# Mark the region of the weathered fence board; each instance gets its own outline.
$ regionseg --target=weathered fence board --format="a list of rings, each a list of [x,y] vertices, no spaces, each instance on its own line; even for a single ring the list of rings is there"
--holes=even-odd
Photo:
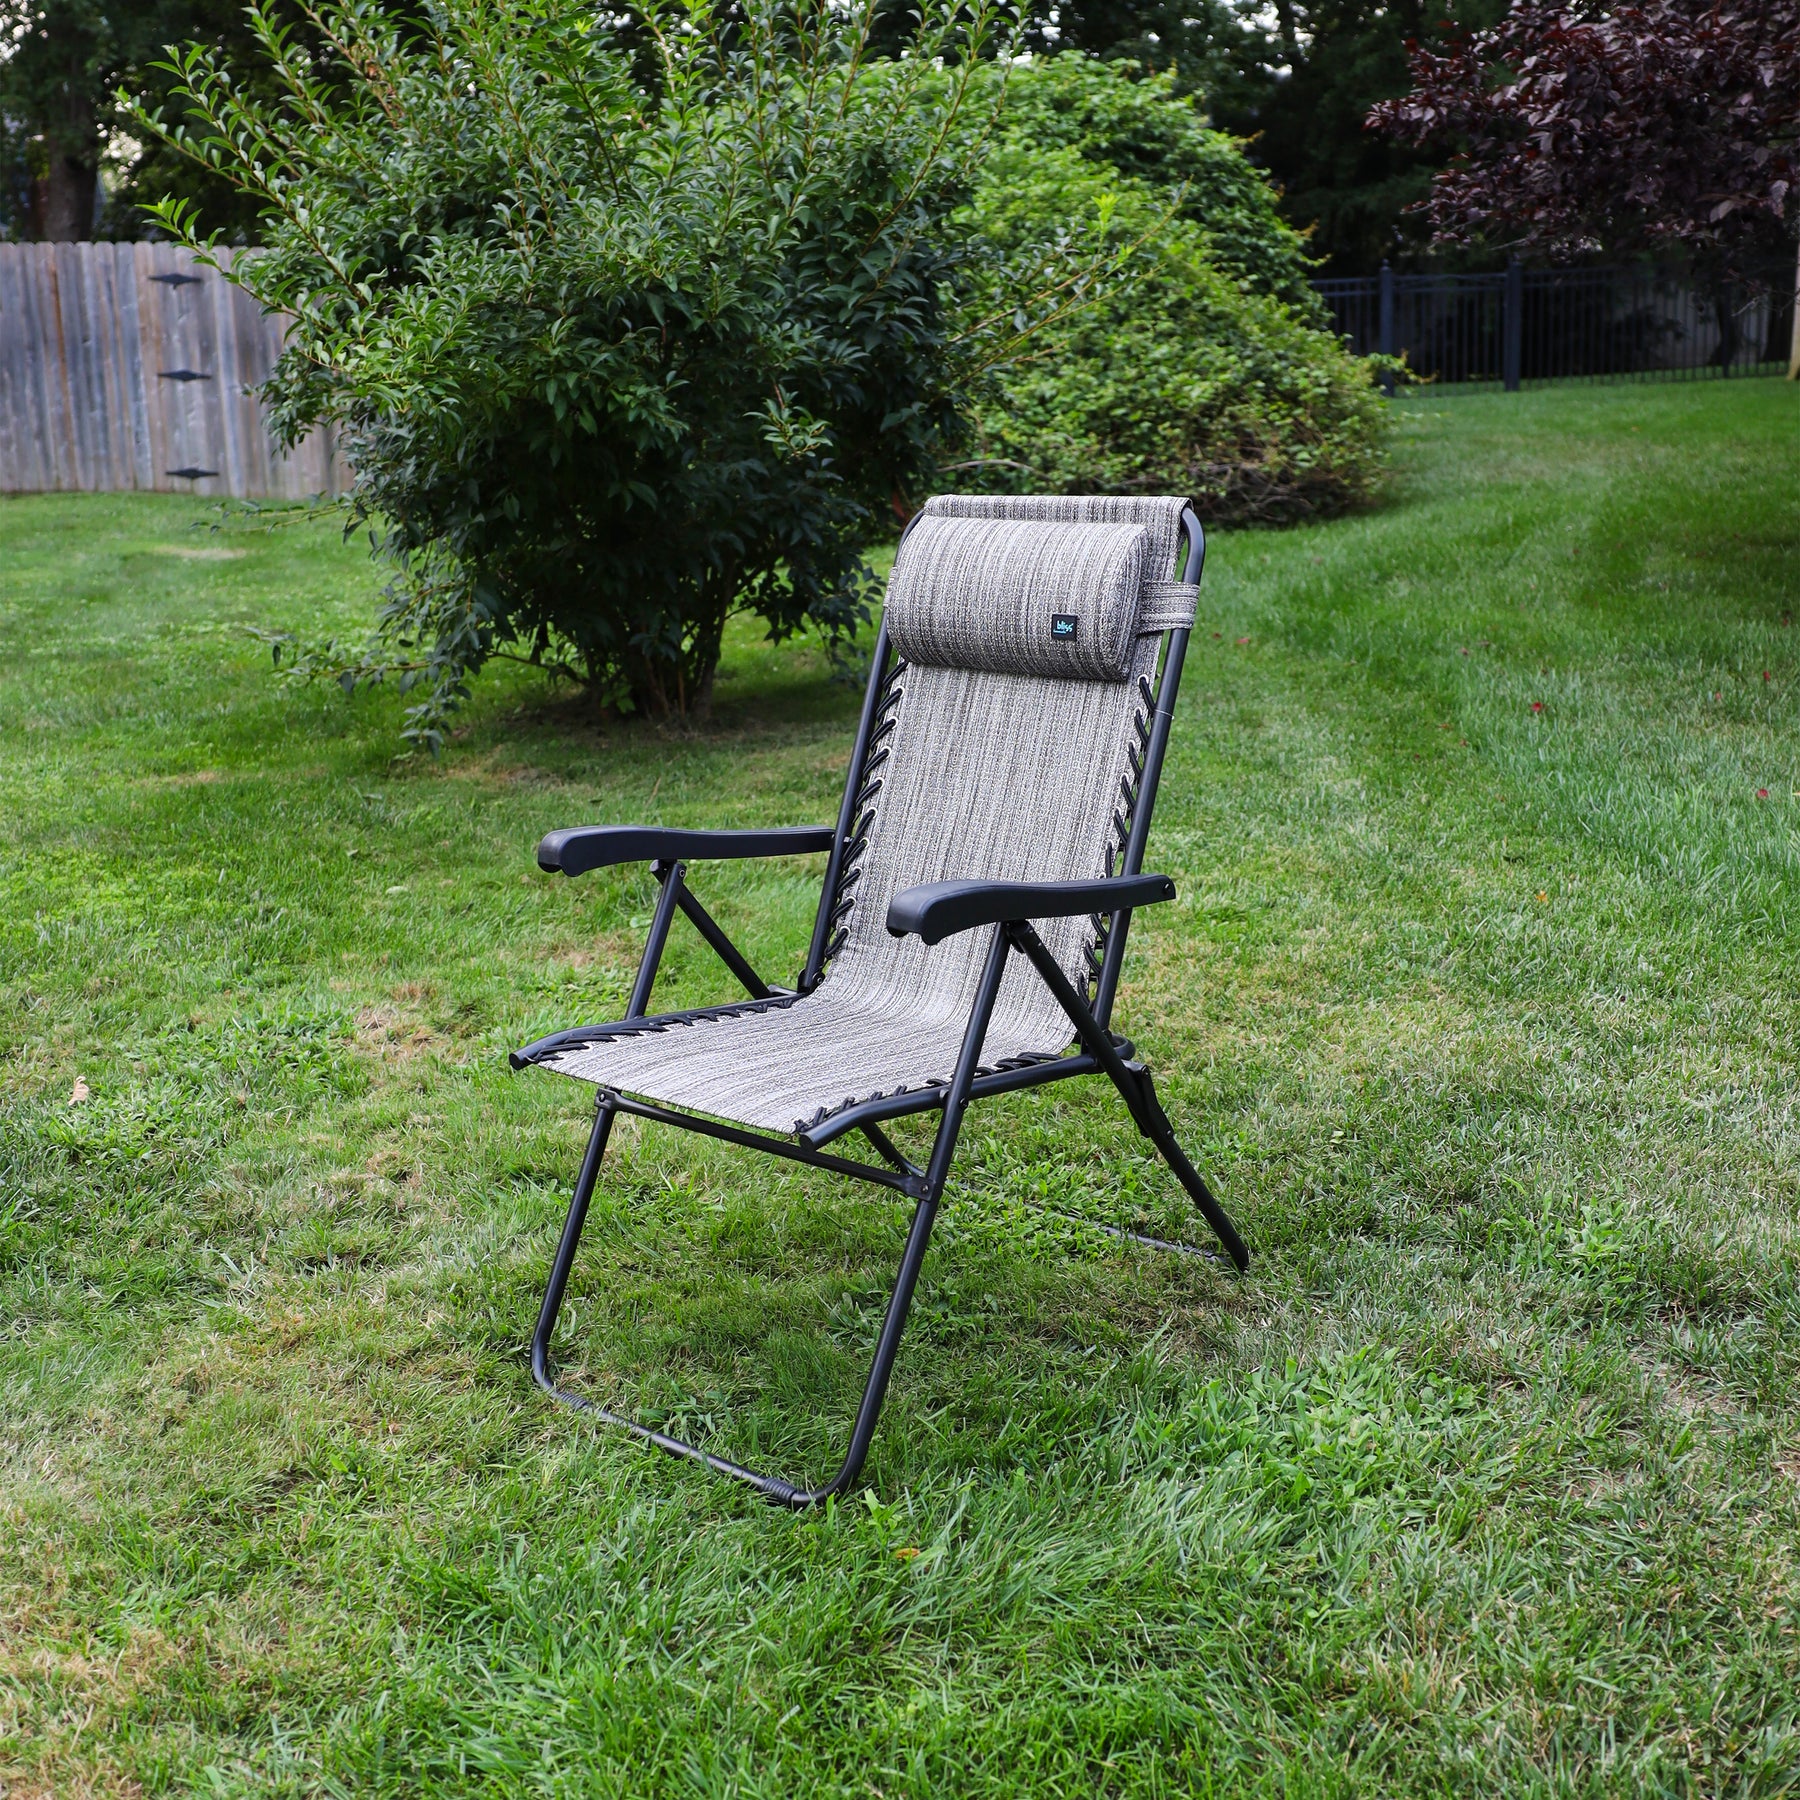
[[[250,297],[176,245],[144,243],[0,243],[0,491],[154,491],[296,499],[341,491],[347,479],[327,433],[316,433],[287,457],[277,453],[253,390],[266,378],[279,354],[285,327],[282,318],[264,315]]]

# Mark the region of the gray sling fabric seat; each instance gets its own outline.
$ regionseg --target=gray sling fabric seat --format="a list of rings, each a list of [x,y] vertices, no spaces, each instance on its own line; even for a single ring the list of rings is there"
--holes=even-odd
[[[1143,856],[1204,559],[1200,522],[1180,498],[941,498],[913,519],[899,549],[836,826],[714,831],[599,825],[550,833],[538,847],[539,867],[569,875],[628,861],[647,860],[662,891],[625,1018],[559,1032],[512,1054],[515,1067],[545,1067],[595,1088],[595,1120],[530,1343],[533,1377],[550,1396],[799,1509],[848,1492],[869,1449],[968,1106],[999,1094],[1081,1076],[1103,1076],[1182,1184],[1240,1271],[1249,1261],[1241,1238],[1176,1139],[1148,1069],[1109,1021],[1133,909],[1173,898],[1172,881],[1143,871]],[[613,1121],[624,1112],[883,1186],[916,1203],[846,1456],[832,1479],[811,1488],[747,1468],[557,1385],[550,1348]],[[830,852],[809,952],[795,990],[770,988],[686,885],[687,859],[795,854]],[[651,1015],[649,1003],[667,933],[680,910],[747,989],[748,1000],[694,1012]],[[932,1110],[941,1114],[926,1164],[915,1164],[883,1130],[887,1121]],[[826,1149],[859,1137],[878,1161]]]
[[[1110,876],[1122,850],[1133,780],[1148,735],[1159,632],[1192,623],[1196,589],[1170,581],[1182,500],[941,499],[930,500],[896,559],[886,630],[898,659],[879,704],[882,734],[855,861],[840,876],[843,914],[824,976],[812,993],[663,1022],[632,1023],[543,1059],[540,1066],[628,1093],[775,1131],[798,1132],[857,1101],[949,1082],[981,973],[986,944],[973,932],[933,945],[886,930],[889,903],[909,886],[954,879],[1054,882]],[[1061,1051],[1072,1037],[1069,1019],[1034,971],[1021,961],[1007,970],[987,1032],[982,1070]],[[1075,985],[1092,980],[1102,921],[1077,917],[1046,922],[1041,935]],[[1054,618],[1074,619],[1073,638],[1051,637]]]

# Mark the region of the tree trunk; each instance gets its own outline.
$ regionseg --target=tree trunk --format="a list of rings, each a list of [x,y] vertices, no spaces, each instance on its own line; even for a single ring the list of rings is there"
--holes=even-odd
[[[630,700],[634,712],[665,718],[704,719],[710,712],[715,676],[721,651],[723,630],[736,586],[736,569],[710,578],[703,588],[697,616],[690,618],[679,656],[651,658],[633,656],[627,671]]]
[[[1724,282],[1715,290],[1714,303],[1719,329],[1719,344],[1713,360],[1719,365],[1722,374],[1729,374],[1740,344],[1740,332],[1733,285]]]
[[[92,237],[95,222],[100,142],[93,97],[72,73],[64,92],[61,116],[45,133],[49,164],[40,187],[38,223],[42,238],[48,241],[86,241]]]
[[[94,223],[97,176],[97,166],[69,155],[53,154],[42,187],[41,234],[46,241],[84,241],[91,238]]]

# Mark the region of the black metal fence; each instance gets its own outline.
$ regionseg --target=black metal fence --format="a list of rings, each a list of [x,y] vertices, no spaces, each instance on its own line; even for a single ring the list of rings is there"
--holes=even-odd
[[[1786,373],[1789,359],[1795,294],[1794,268],[1771,269],[1763,281],[1705,289],[1683,273],[1644,267],[1526,270],[1516,263],[1500,274],[1405,275],[1384,267],[1380,276],[1319,281],[1315,285],[1355,352],[1401,354],[1416,377],[1441,383],[1498,385],[1512,391],[1530,382],[1677,379]]]

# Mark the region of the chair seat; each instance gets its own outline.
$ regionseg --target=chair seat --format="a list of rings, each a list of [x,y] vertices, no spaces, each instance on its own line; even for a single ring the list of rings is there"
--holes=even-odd
[[[591,1039],[542,1057],[539,1066],[626,1094],[772,1131],[795,1134],[860,1101],[950,1082],[968,1023],[968,1003],[960,994],[916,996],[912,1006],[895,1006],[894,997],[830,979],[810,995],[597,1028]],[[1029,970],[1010,969],[983,1045],[983,1073],[1026,1056],[1058,1054],[1072,1036],[1065,1018],[1044,1008],[1045,991],[1011,979]]]

